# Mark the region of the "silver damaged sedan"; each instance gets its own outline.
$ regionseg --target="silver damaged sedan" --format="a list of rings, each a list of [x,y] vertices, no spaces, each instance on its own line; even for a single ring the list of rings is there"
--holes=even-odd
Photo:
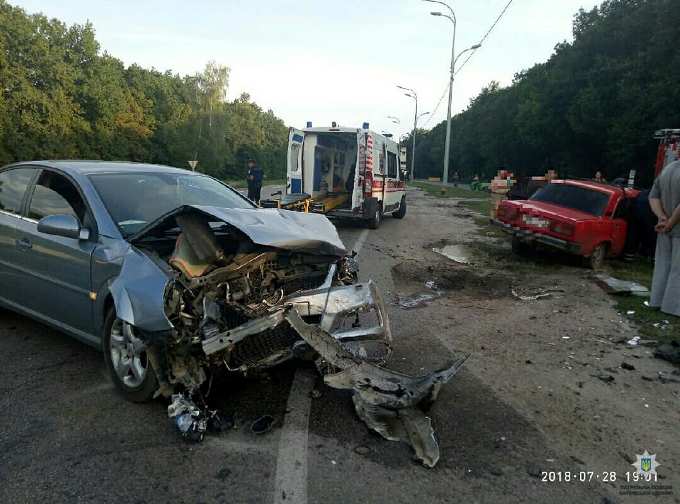
[[[431,467],[438,463],[439,451],[430,420],[420,407],[434,401],[442,385],[452,378],[465,360],[465,356],[430,374],[413,377],[391,371],[383,366],[390,354],[392,340],[387,311],[375,283],[357,283],[356,261],[347,252],[334,227],[325,216],[274,209],[260,209],[236,191],[211,177],[170,167],[144,164],[88,161],[39,161],[13,164],[0,169],[0,305],[50,325],[102,350],[113,381],[127,399],[139,402],[163,395],[169,402],[168,412],[186,438],[199,441],[210,425],[211,413],[196,397],[204,398],[211,374],[218,372],[238,373],[270,367],[292,358],[313,359],[329,387],[353,390],[353,402],[360,419],[387,439],[408,442],[424,465]]]

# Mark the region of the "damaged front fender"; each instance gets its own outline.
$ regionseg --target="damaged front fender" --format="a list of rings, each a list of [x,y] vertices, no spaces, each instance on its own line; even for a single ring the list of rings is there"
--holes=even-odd
[[[164,296],[166,287],[171,277],[158,263],[154,261],[146,254],[131,246],[124,257],[120,273],[109,287],[113,300],[117,317],[122,320],[144,331],[154,332],[172,329],[172,325],[166,317],[164,309]]]

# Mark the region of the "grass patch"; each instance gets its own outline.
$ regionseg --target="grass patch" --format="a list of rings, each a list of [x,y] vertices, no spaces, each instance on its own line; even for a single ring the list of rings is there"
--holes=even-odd
[[[484,219],[486,225],[490,227],[488,216],[490,215],[491,205],[491,200],[487,197],[485,199],[462,201],[461,200],[460,205],[483,215],[486,216]],[[485,194],[483,193],[474,193],[477,194]]]
[[[656,340],[660,343],[669,343],[672,341],[680,341],[680,318],[669,315],[657,310],[644,306],[645,298],[634,296],[616,296],[616,308],[622,315],[635,323],[642,338]],[[629,315],[628,312],[635,312]],[[659,324],[656,328],[654,324]],[[664,324],[667,320],[668,325]]]
[[[445,187],[441,185],[433,184],[421,181],[414,181],[409,184],[419,188],[432,196],[440,198],[461,199],[459,205],[486,216],[490,215],[491,203],[489,193],[480,191],[474,191],[459,187]],[[484,223],[488,225],[488,221]]]
[[[657,340],[661,343],[667,343],[673,341],[680,341],[680,318],[662,312],[643,305],[647,298],[634,296],[614,296],[617,311],[637,325],[640,334],[643,338]],[[643,259],[638,259],[631,262],[616,260],[610,261],[607,266],[608,273],[618,279],[637,282],[646,287],[651,288],[653,272],[653,265],[651,261]],[[627,312],[634,312],[629,316]],[[667,326],[664,321],[670,322]],[[659,324],[658,328],[653,324]]]
[[[446,186],[419,181],[414,181],[409,183],[409,185],[417,187],[429,194],[436,197],[445,198],[488,198],[488,194],[477,191],[473,191],[459,187]]]
[[[642,259],[638,259],[631,262],[616,260],[609,261],[607,264],[608,273],[614,277],[623,280],[636,282],[650,288],[653,274],[653,265],[651,261]]]

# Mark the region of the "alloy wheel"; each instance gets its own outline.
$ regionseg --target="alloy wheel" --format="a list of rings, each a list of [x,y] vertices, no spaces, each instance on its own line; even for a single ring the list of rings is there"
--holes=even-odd
[[[148,371],[148,361],[145,344],[135,335],[133,326],[116,318],[111,328],[110,341],[110,349],[111,361],[116,374],[121,382],[126,386],[132,388],[138,387],[143,383]]]

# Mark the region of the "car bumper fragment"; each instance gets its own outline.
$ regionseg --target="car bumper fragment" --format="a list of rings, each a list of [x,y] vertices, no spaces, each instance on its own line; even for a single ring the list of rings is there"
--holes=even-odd
[[[320,326],[305,323],[296,310],[289,310],[285,318],[309,345],[316,350],[325,361],[336,370],[324,377],[324,382],[332,388],[354,390],[353,400],[357,414],[367,425],[388,440],[408,442],[413,448],[418,459],[427,467],[434,467],[439,459],[439,448],[430,420],[420,408],[428,406],[436,399],[443,384],[453,378],[469,355],[464,356],[440,370],[427,375],[415,377],[393,371],[360,359],[350,352],[335,338]]]
[[[580,254],[581,250],[580,245],[545,234],[535,232],[505,223],[497,219],[491,219],[492,224],[500,228],[504,231],[527,243],[535,242],[544,245],[573,254]]]

